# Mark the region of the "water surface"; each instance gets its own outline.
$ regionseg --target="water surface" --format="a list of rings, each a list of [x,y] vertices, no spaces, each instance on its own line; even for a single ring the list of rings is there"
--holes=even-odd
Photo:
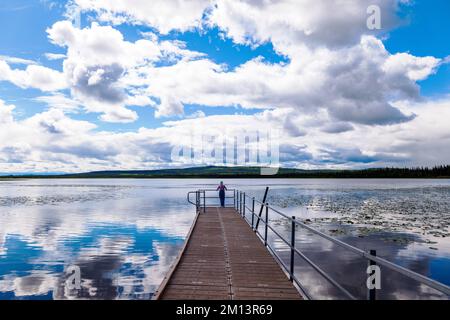
[[[57,179],[0,181],[0,299],[150,299],[179,252],[196,213],[186,200],[186,193],[191,190],[215,187],[216,180],[176,179],[135,180],[123,179],[78,179],[58,180]],[[267,179],[225,180],[229,188],[239,188],[260,199],[266,185],[271,187],[269,202],[281,210],[325,232],[365,250],[376,249],[379,255],[439,281],[450,284],[450,246],[449,242],[450,180],[399,180]],[[306,254],[359,298],[363,298],[366,262],[305,231],[298,230],[296,244]],[[436,292],[383,269],[383,289],[379,297],[389,299],[418,298],[443,298]],[[314,298],[342,298],[322,278],[302,261],[297,258],[296,271]],[[82,280],[82,290],[67,290],[65,270],[70,266],[80,266]],[[271,223],[288,237],[290,230],[288,223],[271,214]],[[270,240],[282,257],[287,258],[290,251],[271,234]],[[213,198],[209,204],[218,205]]]

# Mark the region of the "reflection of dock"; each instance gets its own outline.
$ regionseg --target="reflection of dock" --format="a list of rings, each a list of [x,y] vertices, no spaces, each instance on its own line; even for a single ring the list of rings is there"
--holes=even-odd
[[[198,215],[181,256],[156,295],[157,299],[218,299],[222,300],[233,299],[301,299],[300,295],[260,240],[234,208],[225,208],[207,207],[206,212],[202,212]]]

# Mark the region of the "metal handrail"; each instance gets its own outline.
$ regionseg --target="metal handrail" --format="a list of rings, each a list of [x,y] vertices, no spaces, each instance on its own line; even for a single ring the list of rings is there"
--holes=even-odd
[[[188,203],[189,203],[196,206],[197,210],[203,209],[203,212],[206,212],[206,206],[207,208],[206,200],[209,199],[217,199],[217,196],[206,196],[207,192],[217,192],[217,190],[215,189],[200,189],[196,191],[191,191],[187,193],[187,199]],[[228,199],[232,199],[234,200],[233,207],[235,207],[236,199],[236,191],[238,190],[233,189],[229,189],[225,192],[228,192],[228,194],[232,192],[233,196],[225,196],[225,200]],[[196,195],[195,202],[192,201],[191,198],[192,195]]]
[[[193,204],[191,205],[196,205],[196,201],[195,203],[190,200],[190,196],[193,194],[196,194],[197,196],[198,191],[190,191],[192,192],[188,192],[187,195],[187,199],[188,203]]]
[[[357,300],[354,296],[344,288],[335,280],[318,266],[318,265],[314,263],[295,247],[272,227],[270,225],[262,216],[259,220],[264,223],[267,229],[269,229],[281,240],[291,249],[301,257],[329,282],[347,296],[350,300]],[[295,278],[294,272],[290,272],[288,268],[282,260],[278,255],[276,251],[267,241],[267,235],[264,235],[259,232],[259,230],[251,228],[259,235],[260,239],[264,241],[266,246],[272,253],[277,259],[282,266],[290,275],[290,279],[294,281],[298,286],[302,286],[298,279]],[[290,263],[292,266],[292,259]]]
[[[245,192],[237,191],[243,198],[237,197],[238,201],[237,208],[239,212],[250,225],[250,223],[246,218],[244,208],[248,209],[252,215],[251,224],[252,228],[274,255],[276,255],[277,260],[281,260],[267,241],[267,232],[269,229],[290,248],[292,252],[296,253],[320,274],[330,283],[350,299],[357,299],[335,280],[295,247],[295,243],[291,243],[277,232],[274,228],[270,226],[269,219],[258,215],[257,219],[265,224],[265,234],[261,234],[258,230],[254,229],[254,224],[255,212],[254,205],[258,204],[265,208],[267,217],[269,209],[292,223],[292,232],[295,232],[295,226],[299,226],[306,229],[311,232],[348,250],[372,262],[390,269],[430,287],[449,296],[450,294],[450,287],[446,285],[398,265],[387,260],[365,251],[332,237],[301,222],[295,219],[295,217],[290,217],[276,209],[272,207],[267,203],[263,203],[243,193]],[[291,270],[286,266],[284,262],[280,263],[287,273],[289,273],[291,280],[297,284],[303,291],[305,291],[301,284],[295,276],[293,268],[293,257],[291,254]],[[247,198],[252,201],[252,208],[246,205],[242,206],[243,199]]]

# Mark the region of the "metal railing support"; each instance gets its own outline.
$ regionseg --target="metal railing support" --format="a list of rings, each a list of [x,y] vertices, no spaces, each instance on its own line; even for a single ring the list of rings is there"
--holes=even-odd
[[[240,204],[241,206],[240,201],[241,201],[240,196],[240,192],[238,189],[237,194],[237,207],[236,209],[239,213],[240,209]]]
[[[239,211],[240,202],[240,198],[239,197],[240,192],[238,189],[236,192],[236,210]]]
[[[243,217],[245,220],[246,212],[246,195],[244,191],[243,196]]]
[[[203,191],[203,210],[205,214],[206,212],[206,191]]]
[[[240,215],[242,215],[242,193],[240,190],[240,196],[239,194],[240,199],[240,203],[239,210]]]
[[[252,201],[252,223],[251,225],[253,231],[254,229],[254,223],[255,207],[255,199],[253,196]]]
[[[262,204],[259,212],[258,218],[256,222],[256,226],[255,229],[258,230],[259,224],[260,219],[262,216],[263,211],[264,203],[266,203],[267,195],[268,195],[269,187],[266,187],[266,189],[263,198],[262,202],[257,201]]]
[[[265,214],[265,230],[264,241],[264,245],[267,246],[268,234],[268,223],[269,223],[268,219],[269,207],[268,203],[265,204],[266,209]]]
[[[195,201],[196,211],[197,213],[199,209],[198,206],[198,191],[196,191],[195,194]]]
[[[296,226],[295,221],[296,217],[294,216],[292,216],[291,229],[291,245],[290,264],[290,280],[293,281],[294,277],[295,255],[295,250],[296,230]]]

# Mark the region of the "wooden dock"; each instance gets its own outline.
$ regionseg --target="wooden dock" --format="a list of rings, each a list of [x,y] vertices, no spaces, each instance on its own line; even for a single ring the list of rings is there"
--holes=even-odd
[[[155,299],[168,300],[251,300],[302,299],[299,293],[257,236],[234,208],[224,208],[208,207],[206,211],[198,214],[189,235],[182,252],[161,286],[155,294]]]

